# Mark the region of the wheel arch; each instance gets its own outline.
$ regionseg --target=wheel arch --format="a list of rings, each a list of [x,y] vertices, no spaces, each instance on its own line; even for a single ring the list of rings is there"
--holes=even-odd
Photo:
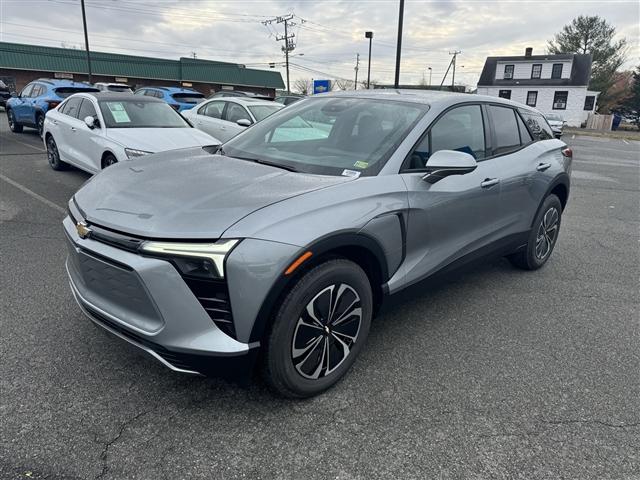
[[[103,169],[105,168],[104,163],[105,160],[108,155],[111,155],[117,159],[117,158],[116,154],[112,151],[108,149],[107,149],[102,153],[100,161],[100,168]]]
[[[533,223],[539,212],[545,200],[549,195],[553,194],[557,196],[561,202],[562,210],[566,207],[568,200],[570,189],[570,176],[566,173],[562,173],[557,176],[554,179],[550,184],[540,201],[535,213],[531,221],[531,227],[533,227]]]
[[[369,279],[372,290],[374,302],[374,312],[379,308],[385,293],[383,286],[389,277],[389,273],[385,255],[383,249],[377,240],[365,234],[359,233],[354,231],[335,234],[318,240],[303,248],[291,259],[291,264],[304,253],[308,251],[312,252],[312,256],[304,262],[290,275],[283,275],[274,283],[266,297],[256,317],[250,336],[250,342],[261,341],[271,326],[274,314],[289,290],[302,276],[313,268],[332,258],[344,258],[352,261],[362,268]]]

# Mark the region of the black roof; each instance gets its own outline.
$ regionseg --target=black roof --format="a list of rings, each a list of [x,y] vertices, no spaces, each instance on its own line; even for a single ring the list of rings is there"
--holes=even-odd
[[[554,55],[533,55],[528,57],[524,56],[487,57],[482,73],[478,82],[478,86],[588,86],[590,79],[592,58],[591,54],[558,54]],[[572,60],[572,70],[569,78],[553,79],[546,78],[540,79],[496,79],[496,70],[498,62],[511,62],[530,61],[534,63],[537,61],[565,61]]]
[[[154,97],[147,96],[141,95],[135,95],[131,93],[127,93],[113,92],[101,91],[95,92],[79,92],[84,93],[94,96],[98,101],[124,101],[147,102],[157,102],[164,103],[164,100]]]

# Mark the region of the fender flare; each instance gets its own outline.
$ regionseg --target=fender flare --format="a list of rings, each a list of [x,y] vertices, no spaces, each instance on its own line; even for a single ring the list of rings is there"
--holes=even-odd
[[[539,212],[545,200],[558,185],[562,185],[566,188],[567,192],[567,200],[570,192],[570,178],[568,174],[563,172],[556,176],[547,189],[541,199],[534,215],[531,221],[531,228],[533,228],[533,223]]]

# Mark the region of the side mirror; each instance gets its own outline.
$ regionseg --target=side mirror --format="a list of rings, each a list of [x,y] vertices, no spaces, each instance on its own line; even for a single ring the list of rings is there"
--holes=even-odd
[[[239,119],[236,123],[240,126],[244,127],[248,127],[251,126],[252,122],[248,119]]]
[[[98,122],[96,120],[93,116],[86,116],[84,119],[85,124],[86,124],[89,129],[94,129],[97,125]]]
[[[463,152],[450,150],[442,150],[434,153],[428,160],[426,164],[427,173],[422,177],[424,181],[433,184],[442,179],[451,175],[463,175],[474,171],[477,167],[476,161],[472,155]]]

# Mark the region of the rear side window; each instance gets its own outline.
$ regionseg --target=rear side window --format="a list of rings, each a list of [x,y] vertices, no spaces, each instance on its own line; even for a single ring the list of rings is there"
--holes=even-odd
[[[70,99],[66,101],[61,112],[66,115],[76,118],[79,118],[78,115],[82,98],[80,97],[76,97]]]
[[[82,120],[88,116],[95,117],[97,116],[96,110],[91,101],[87,99],[83,99],[79,111],[78,118]]]
[[[495,137],[494,154],[503,154],[516,149],[520,148],[520,138],[515,111],[512,108],[492,105],[489,105],[488,107],[493,123]]]
[[[532,133],[535,140],[545,140],[554,138],[552,131],[546,120],[542,115],[526,110],[519,110],[520,113],[530,132]]]
[[[520,115],[516,114],[520,136],[521,142],[524,146],[525,145],[533,141],[533,136],[532,138],[531,134],[525,125]]]
[[[42,95],[46,92],[46,88],[44,86],[37,84],[35,84],[32,91],[30,95],[32,98],[41,96]]]

